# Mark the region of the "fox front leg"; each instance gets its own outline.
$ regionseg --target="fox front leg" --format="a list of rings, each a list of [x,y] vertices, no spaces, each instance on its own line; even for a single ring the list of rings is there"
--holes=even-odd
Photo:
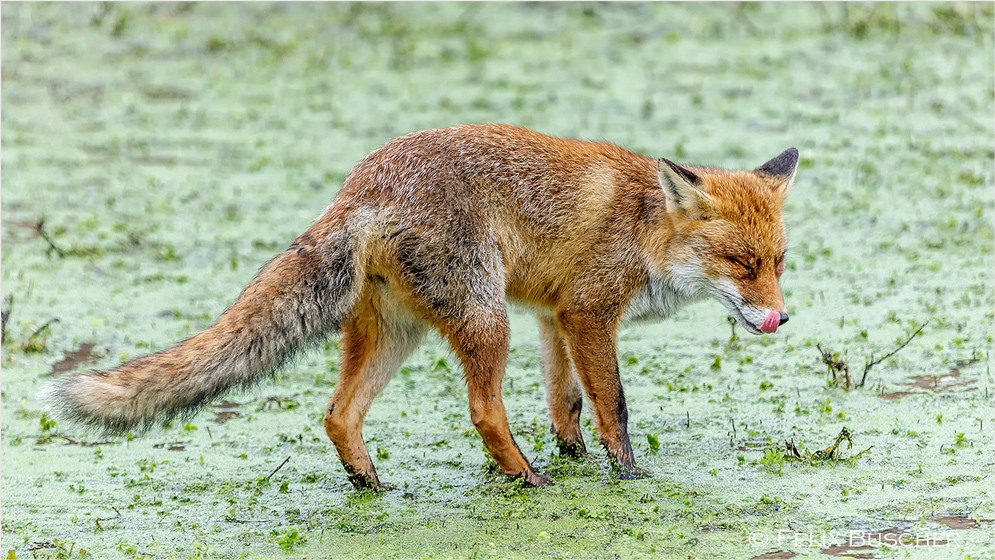
[[[614,476],[621,479],[636,479],[650,477],[649,471],[636,467],[632,447],[627,430],[628,412],[620,379],[617,359],[615,337],[616,324],[606,324],[603,313],[573,312],[560,312],[559,321],[577,373],[587,395],[592,402],[601,443],[607,451]]]

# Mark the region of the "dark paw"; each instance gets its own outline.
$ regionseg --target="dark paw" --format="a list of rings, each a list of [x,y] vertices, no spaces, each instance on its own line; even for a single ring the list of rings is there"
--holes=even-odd
[[[373,486],[369,489],[375,492],[384,492],[396,490],[396,486],[392,484],[380,482],[379,481]]]
[[[522,486],[533,488],[537,488],[541,487],[550,486],[554,484],[553,480],[549,477],[531,470],[531,469],[519,475],[522,481]]]
[[[375,492],[383,492],[396,489],[393,485],[387,484],[380,481],[375,475],[373,476],[361,473],[349,475],[349,480],[357,490],[369,490]]]
[[[634,466],[623,466],[615,464],[612,469],[612,476],[617,479],[622,480],[632,480],[643,479],[652,477],[652,474],[649,470]]]
[[[631,451],[623,456],[625,458],[622,460],[609,454],[609,465],[612,477],[622,480],[629,480],[642,479],[651,477],[650,471],[635,466]]]
[[[588,454],[585,446],[583,442],[573,442],[561,441],[558,442],[559,456],[563,458],[578,459],[588,458]]]

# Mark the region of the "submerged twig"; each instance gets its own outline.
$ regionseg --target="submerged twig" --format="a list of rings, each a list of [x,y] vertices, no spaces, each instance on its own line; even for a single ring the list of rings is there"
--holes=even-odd
[[[267,480],[269,479],[278,471],[289,461],[291,457],[289,455],[282,463],[267,476]]]
[[[785,441],[785,455],[793,457],[797,460],[803,460],[803,456],[792,440],[790,441]]]
[[[8,332],[7,325],[12,311],[14,300],[13,294],[8,294],[4,299],[4,307],[0,313],[2,317],[2,331],[0,331],[0,343],[6,343],[8,336]]]
[[[61,321],[57,318],[52,318],[37,329],[26,339],[21,342],[21,347],[24,352],[42,352],[47,346],[47,335],[50,331],[50,324]],[[43,337],[41,341],[38,340],[39,337]]]
[[[848,449],[853,448],[853,440],[850,431],[844,426],[832,445],[823,450],[821,450],[814,452],[810,455],[811,460],[839,460],[839,445],[845,440],[848,444]]]
[[[45,219],[44,217],[40,217],[34,227],[39,235],[50,247],[49,252],[54,250],[60,258],[64,258],[66,255],[65,251],[57,246],[44,229]]]
[[[105,521],[117,519],[122,517],[120,511],[115,507],[111,505],[111,509],[115,511],[116,515],[115,517],[102,518],[94,519],[93,520],[95,523],[97,529],[102,529],[100,522]]]
[[[879,363],[892,356],[905,347],[914,338],[921,333],[924,327],[928,325],[928,321],[921,326],[900,345],[894,350],[878,360],[873,360],[873,353],[871,354],[871,358],[865,365],[864,371],[860,382],[857,386],[863,387],[870,368]]]
[[[822,349],[820,344],[816,343],[816,347],[820,354],[822,361],[828,368],[833,377],[833,382],[837,383],[837,372],[843,372],[847,390],[851,389],[851,381],[849,373],[849,365],[837,354],[833,354]],[[867,375],[871,368],[897,353],[905,347],[928,325],[928,321],[922,325],[918,329],[896,348],[879,359],[875,359],[873,354],[867,359],[861,379],[855,387],[863,387],[865,383]]]
[[[67,436],[59,434],[48,434],[48,438],[58,438],[66,441],[66,445],[79,445],[82,447],[93,447],[103,445],[111,445],[116,442],[110,441],[105,441],[91,442],[79,441]]]
[[[731,326],[731,335],[726,347],[732,348],[736,344],[738,337],[736,331],[736,327],[738,322],[735,318],[731,316],[727,316],[727,320]]]
[[[827,463],[835,464],[839,463],[854,464],[864,455],[870,452],[873,446],[869,447],[850,457],[843,457],[840,447],[843,442],[847,442],[847,449],[851,449],[853,445],[853,438],[848,428],[843,427],[833,444],[824,449],[811,452],[801,450],[791,441],[785,440],[783,449],[777,444],[768,447],[761,462],[766,468],[780,472],[781,466],[786,462],[800,462],[815,466]]]
[[[830,353],[822,350],[821,345],[817,344],[816,346],[822,357],[823,363],[828,366],[830,373],[832,373],[834,383],[836,380],[836,372],[840,371],[844,372],[844,377],[846,381],[846,389],[849,390],[851,385],[848,363],[839,358],[838,354],[834,356]]]

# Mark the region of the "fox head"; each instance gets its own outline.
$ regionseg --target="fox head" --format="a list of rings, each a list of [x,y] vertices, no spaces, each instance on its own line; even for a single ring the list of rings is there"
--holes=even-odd
[[[690,296],[711,295],[723,303],[742,326],[752,333],[771,333],[788,320],[779,279],[785,268],[786,237],[781,215],[782,206],[795,176],[798,160],[798,150],[791,148],[752,171],[733,171],[704,167],[679,165],[663,158],[658,161],[660,183],[666,198],[667,212],[671,219],[673,234],[666,246],[662,269],[674,288]]]

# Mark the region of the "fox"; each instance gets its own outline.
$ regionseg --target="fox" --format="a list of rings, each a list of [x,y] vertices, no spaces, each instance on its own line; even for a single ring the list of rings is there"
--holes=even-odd
[[[772,333],[789,320],[779,282],[785,269],[786,237],[781,210],[798,168],[798,149],[791,148],[751,171],[734,171],[641,156],[610,143],[557,138],[512,125],[476,124],[414,132],[390,141],[361,160],[348,174],[329,207],[288,248],[268,261],[213,325],[167,349],[132,360],[110,370],[79,373],[56,381],[44,395],[58,416],[111,433],[146,430],[161,422],[193,415],[208,402],[232,390],[248,388],[272,375],[296,356],[339,334],[339,376],[322,422],[353,487],[383,491],[392,487],[380,480],[363,439],[363,421],[373,401],[430,329],[436,329],[460,361],[467,389],[471,421],[500,471],[529,487],[549,486],[553,480],[534,469],[513,438],[501,397],[509,344],[508,304],[533,310],[538,321],[542,372],[551,428],[561,457],[580,459],[589,457],[579,422],[585,398],[614,479],[639,479],[652,473],[636,465],[628,430],[628,411],[619,372],[616,333],[622,323],[666,318],[688,304],[710,297],[720,301],[743,329],[754,334]]]

